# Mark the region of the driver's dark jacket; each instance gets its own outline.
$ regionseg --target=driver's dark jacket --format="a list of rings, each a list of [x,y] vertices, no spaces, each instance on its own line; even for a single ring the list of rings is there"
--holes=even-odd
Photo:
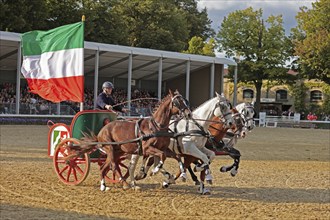
[[[108,96],[103,92],[98,95],[96,103],[96,109],[105,110],[106,110],[105,106],[108,105],[109,105],[114,106],[113,108],[114,110],[122,112],[122,108],[124,108],[120,105],[115,106],[116,104],[111,95],[109,96]]]

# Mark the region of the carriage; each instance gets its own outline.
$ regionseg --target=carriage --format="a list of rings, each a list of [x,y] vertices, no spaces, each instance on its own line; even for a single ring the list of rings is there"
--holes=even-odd
[[[85,153],[84,155],[72,158],[70,161],[63,161],[63,155],[70,154],[64,146],[71,144],[81,145],[80,139],[82,138],[84,133],[93,132],[97,134],[102,127],[109,122],[117,119],[117,114],[114,112],[99,110],[85,110],[77,113],[72,120],[71,125],[67,125],[63,123],[58,123],[50,125],[50,128],[48,136],[48,156],[53,159],[54,170],[62,183],[69,185],[78,185],[86,179],[90,170],[91,163],[96,163],[100,166],[105,162],[106,156],[102,151],[96,149],[89,153]],[[112,175],[107,175],[107,181],[111,183],[116,183],[119,181]],[[120,161],[119,164],[122,168],[127,170],[127,166]]]

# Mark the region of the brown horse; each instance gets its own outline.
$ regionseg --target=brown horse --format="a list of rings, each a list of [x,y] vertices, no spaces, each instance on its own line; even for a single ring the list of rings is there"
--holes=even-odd
[[[173,92],[170,90],[168,95],[163,99],[153,113],[151,118],[143,118],[134,121],[120,120],[113,121],[104,126],[97,135],[97,141],[103,145],[99,149],[107,153],[107,158],[105,162],[101,167],[101,191],[109,189],[105,184],[105,176],[107,173],[110,166],[116,177],[122,181],[124,190],[125,189],[131,188],[123,177],[118,166],[118,162],[125,154],[137,154],[159,156],[160,160],[159,164],[154,168],[153,173],[160,171],[168,178],[172,176],[162,167],[166,157],[163,151],[169,146],[170,138],[174,134],[169,132],[168,128],[171,116],[183,113],[185,117],[189,117],[191,113],[185,100],[178,91]],[[137,189],[134,179],[134,169],[129,168],[129,172],[131,180],[131,186]],[[92,147],[87,145],[87,149]]]

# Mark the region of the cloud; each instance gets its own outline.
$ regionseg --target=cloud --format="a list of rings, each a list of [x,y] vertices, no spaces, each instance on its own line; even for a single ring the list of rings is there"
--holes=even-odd
[[[200,0],[198,3],[199,8],[207,8],[208,14],[212,22],[212,28],[218,31],[221,24],[225,16],[228,16],[228,14],[237,10],[242,10],[252,6],[256,10],[260,8],[263,10],[263,17],[266,18],[272,15],[283,15],[284,27],[286,31],[286,35],[290,33],[290,29],[297,25],[295,18],[301,6],[305,6],[311,9],[311,4],[317,0]]]

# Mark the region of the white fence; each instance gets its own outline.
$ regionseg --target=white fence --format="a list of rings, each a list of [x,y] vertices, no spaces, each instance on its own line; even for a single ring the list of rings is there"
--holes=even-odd
[[[300,120],[300,114],[296,114],[293,116],[267,116],[264,111],[259,113],[259,118],[255,119],[256,124],[260,127],[289,127],[313,128],[317,128],[319,127],[326,128],[330,128],[330,121],[326,121],[314,120],[313,121],[307,120]]]

